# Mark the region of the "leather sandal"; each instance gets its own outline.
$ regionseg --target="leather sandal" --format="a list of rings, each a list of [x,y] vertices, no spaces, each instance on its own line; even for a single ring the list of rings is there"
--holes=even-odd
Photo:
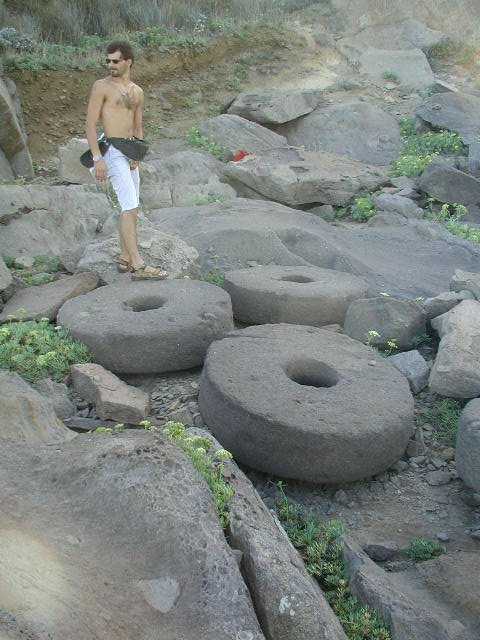
[[[165,280],[168,276],[168,272],[161,270],[161,269],[146,265],[142,266],[142,267],[135,269],[132,266],[131,270],[132,272],[131,279],[136,281],[141,280]]]

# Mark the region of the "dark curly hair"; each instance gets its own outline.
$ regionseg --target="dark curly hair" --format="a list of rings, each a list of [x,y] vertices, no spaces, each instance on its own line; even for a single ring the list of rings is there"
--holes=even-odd
[[[119,50],[122,55],[123,59],[127,60],[131,60],[133,66],[134,58],[134,53],[131,45],[126,41],[113,41],[108,45],[106,50],[108,54],[114,53]]]

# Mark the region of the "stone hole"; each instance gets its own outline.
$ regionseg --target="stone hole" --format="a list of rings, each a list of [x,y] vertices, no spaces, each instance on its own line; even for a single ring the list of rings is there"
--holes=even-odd
[[[278,279],[281,281],[297,283],[310,283],[315,281],[314,279],[306,276],[300,275],[293,274],[289,275],[286,275]]]
[[[158,309],[166,305],[166,300],[158,296],[143,296],[131,300],[124,303],[127,308],[135,312],[140,312]]]
[[[338,373],[330,366],[311,358],[304,357],[296,359],[289,362],[284,368],[287,377],[299,385],[320,388],[329,388],[334,386],[338,383],[339,379]]]

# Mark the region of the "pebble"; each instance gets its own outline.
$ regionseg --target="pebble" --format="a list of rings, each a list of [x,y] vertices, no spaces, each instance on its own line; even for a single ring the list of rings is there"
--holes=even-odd
[[[348,505],[350,501],[345,491],[343,490],[338,490],[334,495],[333,500],[334,498],[334,501],[341,505],[346,506]]]
[[[436,534],[436,537],[439,541],[444,542],[448,542],[450,541],[450,537],[448,533],[446,532],[440,532]]]
[[[434,486],[438,486],[448,484],[452,479],[451,473],[445,471],[437,470],[438,471],[433,471],[426,474],[426,479],[429,485]]]

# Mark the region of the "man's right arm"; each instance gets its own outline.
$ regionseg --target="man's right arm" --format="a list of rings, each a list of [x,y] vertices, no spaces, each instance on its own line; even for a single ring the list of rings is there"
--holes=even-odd
[[[96,125],[100,118],[105,95],[102,81],[96,81],[92,88],[87,109],[86,132],[89,147],[94,157],[101,157],[100,150],[98,145]],[[101,181],[106,180],[106,167],[102,160],[99,166],[95,163],[96,174],[96,178]]]

